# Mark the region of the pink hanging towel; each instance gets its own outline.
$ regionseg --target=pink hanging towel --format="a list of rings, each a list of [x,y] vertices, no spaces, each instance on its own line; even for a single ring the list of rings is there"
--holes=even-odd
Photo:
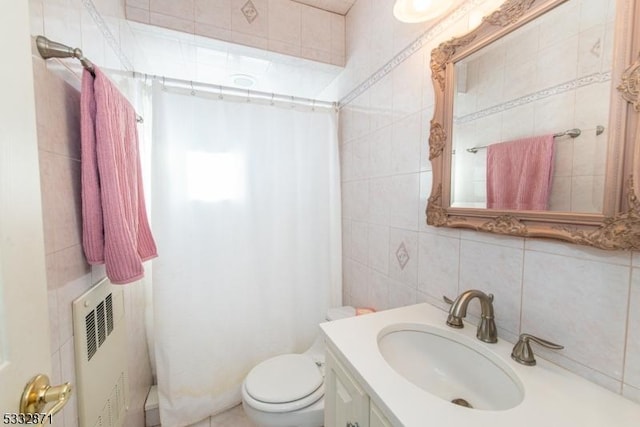
[[[135,111],[131,105],[105,75],[94,66],[95,77],[85,70],[83,74],[81,97],[81,152],[83,235],[83,248],[89,264],[105,264],[107,275],[113,284],[126,284],[144,277],[142,262],[157,256],[156,246],[147,220],[141,173]]]
[[[554,139],[553,134],[488,145],[487,150],[487,208],[494,209],[517,210],[544,210],[548,209],[551,185],[554,153]]]

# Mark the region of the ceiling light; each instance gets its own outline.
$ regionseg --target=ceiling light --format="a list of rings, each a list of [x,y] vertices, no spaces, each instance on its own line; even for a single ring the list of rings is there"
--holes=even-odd
[[[448,0],[396,0],[393,10],[394,15],[399,21],[409,23],[416,23],[426,21],[437,17],[443,14],[451,7],[452,2]]]
[[[252,76],[244,74],[235,74],[231,76],[231,80],[233,84],[233,85],[244,88],[248,88],[253,86],[256,82],[256,81]]]

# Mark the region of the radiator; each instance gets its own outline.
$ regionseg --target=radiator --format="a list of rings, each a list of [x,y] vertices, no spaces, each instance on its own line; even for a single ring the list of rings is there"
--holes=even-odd
[[[123,426],[128,403],[128,385],[126,333],[123,287],[113,285],[105,278],[73,302],[73,316],[75,351],[76,379],[79,425],[83,427],[119,427]]]

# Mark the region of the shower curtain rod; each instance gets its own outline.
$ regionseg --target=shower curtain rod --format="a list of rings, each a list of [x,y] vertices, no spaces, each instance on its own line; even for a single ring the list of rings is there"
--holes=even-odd
[[[196,87],[201,90],[218,93],[220,98],[226,95],[232,96],[245,97],[248,99],[259,99],[273,103],[278,102],[288,103],[294,105],[302,105],[312,107],[334,109],[338,109],[338,103],[266,92],[238,88],[221,85],[190,81],[186,80],[146,74],[133,71],[133,78],[141,77],[145,79],[150,78],[157,80],[162,80],[163,85],[169,84],[177,87],[181,86],[186,89],[190,89],[192,94],[195,94]],[[41,57],[46,60],[52,58],[74,58],[79,60],[83,67],[94,75],[94,65],[89,59],[85,57],[81,49],[77,48],[73,48],[58,42],[53,41],[41,35],[36,37],[36,46]],[[143,123],[143,118],[137,114],[137,122]]]
[[[94,75],[94,66],[83,54],[82,50],[78,48],[72,48],[61,43],[53,41],[41,35],[36,37],[36,46],[41,57],[46,60],[52,58],[74,58],[79,60],[83,67]]]
[[[156,80],[162,82],[163,86],[170,85],[174,87],[190,90],[192,95],[195,95],[197,90],[201,90],[210,93],[218,94],[220,99],[227,95],[250,100],[255,99],[269,102],[273,105],[275,102],[282,103],[288,103],[292,105],[301,105],[314,108],[338,109],[338,103],[288,95],[272,93],[208,83],[198,82],[183,79],[171,78],[163,76],[151,75],[134,71],[132,77],[136,78]]]
[[[95,76],[94,65],[83,54],[82,50],[78,48],[73,48],[58,42],[53,41],[41,35],[36,37],[36,46],[41,57],[46,60],[53,58],[73,58],[78,59],[82,66],[94,76]],[[136,114],[136,120],[139,124],[145,122],[140,115]]]

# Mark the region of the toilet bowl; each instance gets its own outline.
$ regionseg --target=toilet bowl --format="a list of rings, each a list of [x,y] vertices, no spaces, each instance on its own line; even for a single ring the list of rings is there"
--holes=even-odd
[[[310,349],[301,354],[287,354],[274,357],[259,363],[249,372],[242,385],[242,402],[245,413],[252,421],[262,427],[321,427],[324,423],[324,344],[322,338],[318,337]],[[327,310],[326,320],[330,321],[355,316],[355,308],[346,306]]]

